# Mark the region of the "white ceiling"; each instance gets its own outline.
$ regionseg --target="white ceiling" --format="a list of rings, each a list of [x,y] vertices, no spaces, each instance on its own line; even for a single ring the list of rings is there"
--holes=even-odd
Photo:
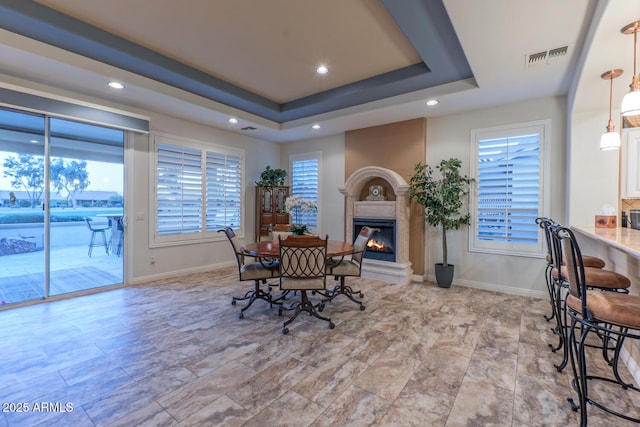
[[[61,93],[73,92],[88,101],[99,99],[137,111],[151,110],[276,142],[284,142],[335,134],[344,131],[420,117],[432,117],[534,98],[567,94],[573,85],[576,89],[576,109],[606,109],[608,105],[608,86],[598,77],[609,68],[625,68],[625,74],[616,82],[620,100],[631,79],[632,36],[620,35],[619,28],[640,17],[640,3],[635,0],[596,1],[578,0],[444,0],[445,7],[473,73],[474,79],[464,80],[288,122],[277,123],[156,81],[0,29],[1,81],[32,90],[58,88]],[[187,2],[162,0],[38,0],[43,4],[109,31],[275,101],[282,102],[342,85],[418,62],[420,58],[378,1],[360,0],[289,1],[285,0],[191,0]],[[568,55],[551,63],[526,68],[526,54],[568,45]],[[580,58],[581,51],[595,9],[598,27],[592,42],[588,36],[589,55]],[[326,62],[332,70],[328,76],[316,76],[313,71],[318,62]],[[110,79],[122,80],[127,86],[124,91],[112,91],[104,84]],[[433,96],[440,98],[438,107],[426,107],[424,100]],[[578,86],[575,81],[579,65],[587,71]],[[226,121],[230,115],[240,118],[240,124],[232,125]],[[311,130],[312,123],[321,123],[321,130]],[[255,131],[240,131],[243,126],[257,127]],[[609,34],[603,43],[601,34]]]

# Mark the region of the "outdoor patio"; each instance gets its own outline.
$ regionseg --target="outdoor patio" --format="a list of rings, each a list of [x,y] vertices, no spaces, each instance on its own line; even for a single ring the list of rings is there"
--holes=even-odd
[[[64,246],[52,247],[50,258],[51,271],[50,276],[50,295],[57,295],[116,284],[121,283],[123,279],[123,257],[115,254],[107,255],[103,249],[98,247],[94,248],[91,258],[88,254],[88,245]],[[44,251],[38,251],[0,257],[0,305],[42,298],[44,294]]]

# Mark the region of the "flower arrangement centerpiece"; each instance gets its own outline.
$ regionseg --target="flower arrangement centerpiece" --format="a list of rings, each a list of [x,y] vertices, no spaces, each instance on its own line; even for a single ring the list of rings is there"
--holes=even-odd
[[[309,234],[308,226],[300,223],[300,216],[304,213],[311,213],[317,211],[317,206],[315,202],[304,198],[300,195],[295,195],[286,198],[285,203],[286,211],[292,214],[292,226],[289,230],[295,235],[302,235]]]

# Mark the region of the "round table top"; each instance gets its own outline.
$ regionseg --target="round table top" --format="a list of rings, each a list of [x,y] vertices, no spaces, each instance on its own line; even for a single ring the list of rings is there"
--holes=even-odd
[[[249,243],[244,246],[244,253],[250,256],[265,258],[279,258],[279,240],[264,240],[257,242]],[[328,240],[327,245],[327,258],[347,255],[353,253],[354,249],[353,244],[347,242],[332,240]]]

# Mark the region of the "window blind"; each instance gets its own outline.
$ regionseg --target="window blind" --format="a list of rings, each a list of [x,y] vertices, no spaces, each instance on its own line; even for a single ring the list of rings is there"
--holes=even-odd
[[[535,221],[540,209],[540,153],[541,135],[537,133],[514,136],[478,140],[478,159],[476,219],[477,223],[476,232],[478,240],[510,242],[530,244],[538,244],[538,228]]]
[[[240,207],[241,201],[241,156],[206,151],[206,228],[207,232],[214,232],[226,226],[236,229],[240,229],[241,213]]]
[[[202,154],[200,150],[160,143],[157,148],[157,235],[196,233],[202,231]]]
[[[293,159],[292,164],[291,191],[293,195],[299,195],[303,198],[314,202],[318,205],[319,162],[317,158],[307,158],[305,159]],[[318,225],[317,214],[317,212],[308,212],[300,213],[298,219],[299,223],[307,225],[311,229],[316,229]],[[290,221],[294,221],[293,217]]]

